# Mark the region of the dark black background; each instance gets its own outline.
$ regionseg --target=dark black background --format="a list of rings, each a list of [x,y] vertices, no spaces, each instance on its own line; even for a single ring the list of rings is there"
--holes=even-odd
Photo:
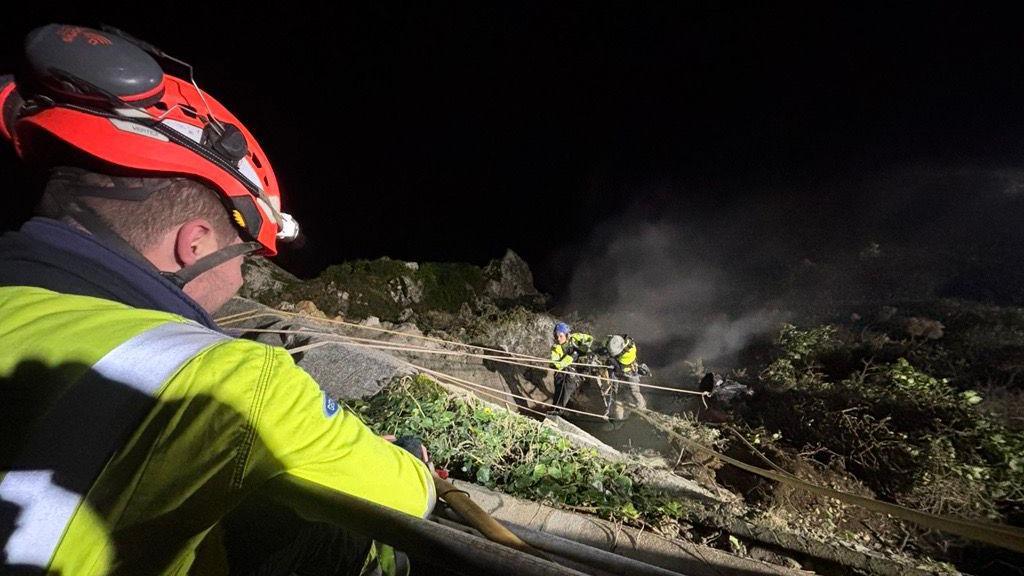
[[[513,247],[533,265],[541,289],[556,293],[570,280],[572,250],[582,249],[599,223],[627,212],[642,220],[663,217],[667,207],[708,218],[768,199],[800,210],[820,211],[826,221],[872,200],[857,183],[902,166],[971,166],[996,169],[1017,167],[1024,158],[1024,36],[1018,15],[974,6],[841,3],[758,7],[716,2],[641,5],[637,3],[468,3],[460,5],[384,1],[341,6],[171,4],[112,7],[90,3],[67,9],[25,6],[2,21],[2,65],[11,68],[25,31],[48,22],[115,25],[195,65],[198,82],[238,114],[262,143],[282,183],[286,207],[300,220],[309,238],[302,253],[284,252],[281,263],[306,276],[335,261],[383,256],[411,260],[466,261],[481,264]],[[20,219],[27,183],[8,150],[0,161],[12,207],[4,216],[5,228]],[[828,242],[808,228],[807,250]]]

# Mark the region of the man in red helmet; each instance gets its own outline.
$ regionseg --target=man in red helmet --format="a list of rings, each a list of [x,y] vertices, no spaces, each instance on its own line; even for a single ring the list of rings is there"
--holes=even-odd
[[[192,568],[197,555],[216,548],[207,537],[215,526],[227,547],[233,573],[345,573],[365,569],[370,541],[291,517],[248,498],[272,478],[288,474],[421,517],[435,504],[431,472],[422,460],[377,436],[344,410],[280,349],[223,335],[209,316],[241,287],[241,257],[247,253],[275,254],[277,241],[296,236],[295,223],[281,209],[276,179],[263,151],[236,117],[193,83],[165,73],[158,61],[177,62],[156,49],[116,32],[49,24],[26,38],[26,74],[0,79],[0,130],[23,160],[50,173],[36,217],[0,241],[0,489],[0,572],[84,574],[185,574]],[[238,531],[273,520],[275,529],[244,532],[247,546],[238,546]],[[386,555],[370,555],[374,562],[391,569]]]

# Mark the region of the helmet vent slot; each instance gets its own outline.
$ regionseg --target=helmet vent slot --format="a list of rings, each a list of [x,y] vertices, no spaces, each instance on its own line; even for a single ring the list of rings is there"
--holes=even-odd
[[[252,155],[251,153],[251,158],[256,168],[262,168],[262,164],[258,157],[254,152]]]

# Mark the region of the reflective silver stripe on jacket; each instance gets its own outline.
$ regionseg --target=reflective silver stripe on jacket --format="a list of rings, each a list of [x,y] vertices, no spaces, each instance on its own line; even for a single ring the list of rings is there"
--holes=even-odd
[[[68,388],[35,426],[22,450],[0,483],[0,500],[16,505],[19,509],[12,532],[8,532],[4,550],[7,566],[47,568],[67,527],[90,487],[111,457],[124,443],[154,405],[156,393],[188,361],[205,349],[229,337],[198,325],[171,322],[150,329],[119,345],[96,363],[89,372]]]

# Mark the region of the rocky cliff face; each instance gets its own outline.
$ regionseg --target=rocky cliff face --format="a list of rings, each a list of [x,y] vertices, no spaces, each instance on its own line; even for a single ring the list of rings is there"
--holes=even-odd
[[[547,299],[534,288],[532,275],[527,264],[511,249],[502,258],[491,262],[483,268],[467,264],[417,263],[382,258],[377,260],[347,262],[329,267],[315,279],[300,281],[262,258],[249,258],[244,270],[247,288],[241,295],[276,308],[283,302],[292,303],[308,300],[329,317],[338,316],[358,320],[373,316],[388,322],[413,322],[425,329],[451,330],[467,324],[467,320],[492,310],[519,307],[535,311],[544,308]]]
[[[332,326],[350,335],[373,338],[384,342],[438,349],[438,343],[405,338],[372,329],[377,328],[471,344],[506,353],[546,358],[551,347],[550,336],[556,319],[543,310],[547,298],[536,289],[528,264],[510,249],[502,257],[481,268],[466,264],[415,263],[388,259],[350,262],[332,266],[316,278],[302,282],[261,257],[248,260],[245,268],[246,290],[242,295],[267,307],[316,319],[340,319],[366,326],[370,331]],[[501,391],[527,397],[532,401],[551,402],[554,388],[552,376],[544,367],[513,366],[484,358],[408,352],[401,354],[402,360]],[[384,373],[366,368],[366,364],[380,363],[376,357],[347,357],[369,376],[345,378],[330,391],[345,399],[374,392],[383,380],[397,372],[390,363]],[[309,351],[303,365],[316,376],[321,365],[329,366],[344,347],[333,344],[329,347]],[[572,405],[588,412],[604,412],[604,405],[599,393],[585,384]],[[303,323],[299,319],[277,322],[273,328],[297,328]],[[233,313],[253,306],[235,301],[230,308]],[[260,321],[245,322],[246,328],[258,327]],[[588,325],[574,320],[573,324],[586,331]]]
[[[273,305],[280,301],[282,295],[289,287],[299,284],[301,280],[265,258],[257,256],[250,256],[243,261],[243,270],[244,284],[238,295],[244,298],[255,300]]]

